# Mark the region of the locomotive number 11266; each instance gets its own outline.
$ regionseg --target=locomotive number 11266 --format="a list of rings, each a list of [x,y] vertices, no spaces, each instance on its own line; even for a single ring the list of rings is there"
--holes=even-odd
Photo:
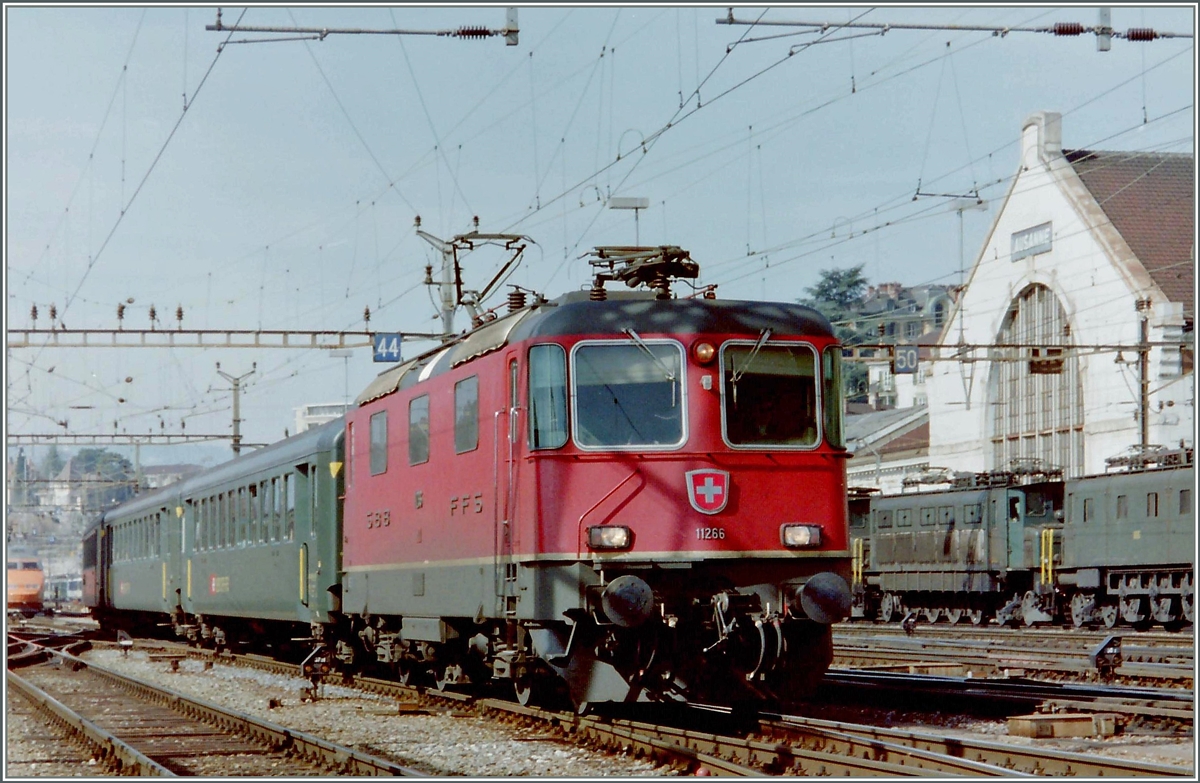
[[[716,527],[700,527],[696,529],[696,535],[698,540],[724,540],[726,537],[725,529]]]

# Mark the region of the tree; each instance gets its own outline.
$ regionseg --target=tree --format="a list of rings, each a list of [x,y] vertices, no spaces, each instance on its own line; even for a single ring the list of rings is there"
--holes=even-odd
[[[42,476],[48,479],[52,479],[58,476],[65,465],[65,459],[60,452],[56,444],[51,444],[49,451],[42,461],[40,468]]]
[[[818,284],[805,289],[812,301],[835,305],[842,310],[848,309],[861,300],[868,284],[868,279],[861,273],[865,265],[861,264],[844,270],[833,269],[821,270]],[[801,304],[808,304],[806,300],[801,300]]]
[[[93,448],[80,449],[74,460],[81,475],[91,475],[108,484],[100,484],[87,493],[87,506],[95,508],[105,508],[132,498],[134,494],[135,471],[128,459],[123,456],[105,449]]]
[[[871,341],[871,335],[854,327],[856,306],[861,302],[869,280],[861,273],[865,265],[861,264],[844,270],[836,269],[821,270],[818,283],[805,289],[807,297],[799,299],[798,303],[816,309],[827,317],[833,325],[835,334],[843,345],[852,345]],[[845,363],[843,370],[843,390],[849,400],[856,401],[866,399],[868,380],[867,369],[860,363]]]

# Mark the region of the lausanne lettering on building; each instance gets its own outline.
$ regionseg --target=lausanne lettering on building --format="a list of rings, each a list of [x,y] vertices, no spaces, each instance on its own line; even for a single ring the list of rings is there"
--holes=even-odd
[[[1016,261],[1026,257],[1049,251],[1052,247],[1052,222],[1047,222],[1040,225],[1011,234],[1011,261]]]

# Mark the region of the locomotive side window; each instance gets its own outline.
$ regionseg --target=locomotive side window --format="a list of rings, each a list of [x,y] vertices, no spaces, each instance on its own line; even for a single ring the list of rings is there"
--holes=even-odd
[[[454,427],[455,451],[459,454],[475,450],[478,446],[478,376],[471,376],[455,384],[455,423]]]
[[[1192,508],[1191,489],[1182,489],[1179,493],[1179,514],[1188,514],[1192,513]]]
[[[896,523],[897,527],[911,527],[912,523],[912,509],[900,509],[896,511]]]
[[[429,432],[430,428],[429,409],[429,395],[423,395],[410,401],[409,408],[409,458],[410,466],[427,462],[429,458]]]
[[[969,504],[965,506],[965,520],[966,524],[971,524],[976,525],[980,523],[982,518],[982,509],[981,504]]]
[[[675,342],[657,341],[648,342],[639,338],[634,342],[580,343],[573,351],[575,426],[575,441],[581,448],[672,447],[682,445],[684,438],[682,367],[682,347]]]
[[[377,475],[386,472],[387,468],[387,410],[374,413],[370,418],[370,470],[372,475]]]
[[[935,509],[932,507],[924,507],[920,509],[920,524],[923,526],[932,526],[935,521]]]
[[[877,516],[877,528],[888,528],[892,527],[893,512],[890,510],[880,510],[876,512]]]
[[[1086,524],[1094,519],[1094,498],[1083,498],[1083,520]]]
[[[840,449],[845,447],[842,413],[842,390],[841,349],[836,346],[829,346],[824,350],[822,359],[823,375],[823,386],[822,390],[825,438],[831,447]]]
[[[808,345],[765,344],[761,341],[754,344],[727,344],[722,351],[724,422],[727,441],[734,446],[812,447],[818,443],[818,420],[815,351]],[[840,444],[841,434],[830,433]],[[834,383],[832,377],[824,380],[827,385]],[[840,411],[836,417],[840,428]],[[836,390],[832,399],[837,400]]]
[[[534,449],[550,449],[562,447],[567,441],[567,397],[565,353],[562,347],[553,344],[531,346],[529,353],[529,448]]]
[[[1147,493],[1147,517],[1153,518],[1158,516],[1158,492]]]
[[[1120,520],[1128,518],[1128,495],[1118,495],[1116,499],[1116,518]]]

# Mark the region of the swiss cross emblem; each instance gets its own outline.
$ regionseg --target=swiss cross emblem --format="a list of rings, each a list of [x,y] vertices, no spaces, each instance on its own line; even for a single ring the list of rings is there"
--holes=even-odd
[[[714,469],[704,469],[685,472],[688,494],[688,498],[692,507],[699,512],[710,515],[720,513],[726,506],[728,499],[730,484],[728,472]]]

